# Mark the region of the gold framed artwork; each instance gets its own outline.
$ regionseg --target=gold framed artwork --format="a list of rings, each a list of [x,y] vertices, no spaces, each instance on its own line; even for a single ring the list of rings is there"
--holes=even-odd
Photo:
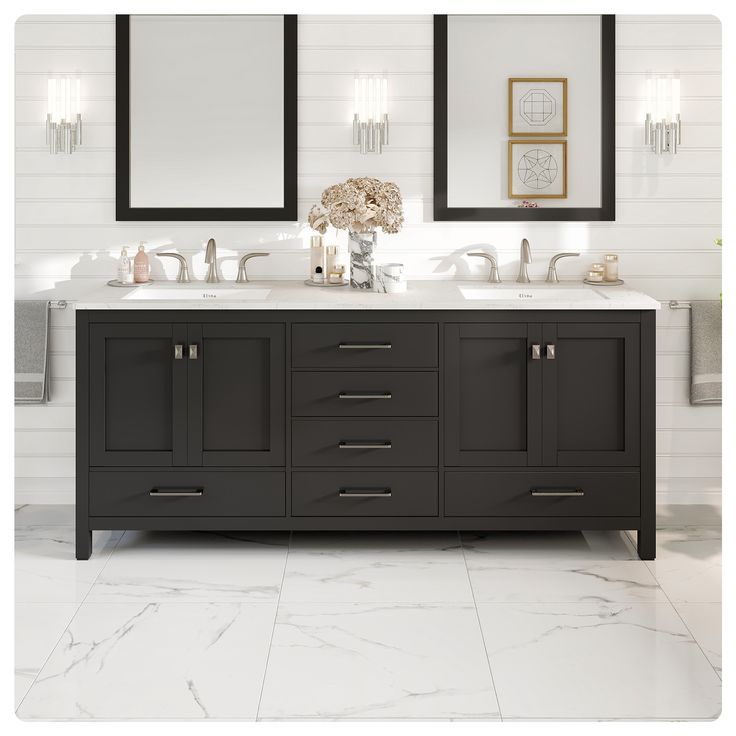
[[[508,78],[508,120],[509,136],[567,136],[567,78]]]
[[[540,199],[567,198],[567,141],[543,139],[508,140],[508,197],[514,199]]]

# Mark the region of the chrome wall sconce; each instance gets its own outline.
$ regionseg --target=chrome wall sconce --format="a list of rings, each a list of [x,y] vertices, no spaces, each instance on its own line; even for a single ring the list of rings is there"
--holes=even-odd
[[[81,93],[81,82],[79,78],[63,77],[48,78],[48,102],[46,122],[46,142],[49,147],[49,152],[53,154],[62,153],[70,154],[82,144]]]
[[[384,146],[389,144],[388,93],[388,81],[386,76],[355,76],[354,84],[353,145],[358,146],[361,154],[372,153],[381,153]]]
[[[645,145],[650,146],[652,151],[659,154],[668,152],[675,154],[681,142],[680,79],[675,77],[653,77],[647,79],[646,90]]]

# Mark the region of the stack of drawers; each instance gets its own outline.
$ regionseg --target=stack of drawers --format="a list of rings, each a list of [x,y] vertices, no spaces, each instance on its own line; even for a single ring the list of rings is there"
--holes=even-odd
[[[291,410],[292,517],[438,516],[438,329],[436,324],[383,323],[369,324],[343,323],[292,325],[291,363],[292,367]]]

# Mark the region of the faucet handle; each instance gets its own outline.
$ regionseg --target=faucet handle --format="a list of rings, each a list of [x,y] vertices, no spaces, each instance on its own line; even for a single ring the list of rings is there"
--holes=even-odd
[[[270,252],[255,252],[251,253],[247,253],[240,259],[239,264],[238,274],[236,279],[236,283],[248,283],[249,281],[246,271],[246,262],[250,259],[256,257],[262,257],[269,256]]]
[[[466,255],[471,256],[484,258],[489,261],[490,267],[489,279],[487,280],[491,283],[502,283],[498,271],[497,260],[494,256],[485,252],[471,252]]]
[[[580,256],[580,252],[562,252],[552,256],[550,260],[546,280],[549,283],[558,283],[559,281],[556,265],[558,260],[565,257],[575,257]]]
[[[176,281],[180,283],[189,283],[190,280],[186,258],[180,254],[171,252],[162,252],[154,254],[160,257],[171,257],[179,261],[179,268]]]

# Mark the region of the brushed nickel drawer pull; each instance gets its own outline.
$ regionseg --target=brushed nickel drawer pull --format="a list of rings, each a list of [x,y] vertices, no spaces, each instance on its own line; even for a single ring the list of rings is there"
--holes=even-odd
[[[366,442],[343,441],[339,442],[338,447],[340,449],[392,449],[392,444],[390,440],[388,441]]]
[[[351,393],[341,392],[337,395],[339,399],[392,399],[392,396],[391,392],[377,393]]]
[[[532,344],[531,349],[531,356],[532,360],[541,360],[541,346],[538,344]]]
[[[150,490],[149,495],[156,497],[188,497],[203,496],[203,488],[189,489],[163,489],[155,488]]]
[[[544,497],[579,497],[584,495],[584,491],[579,489],[531,489],[531,496]]]
[[[547,344],[546,347],[546,358],[549,360],[554,360],[556,357],[555,345],[553,344]]]
[[[350,349],[392,349],[392,343],[340,343],[337,348],[341,350]]]
[[[345,489],[340,489],[338,494],[340,498],[389,498],[392,494],[391,488],[377,489],[367,489],[355,488],[357,489],[343,488]]]
[[[183,344],[175,344],[174,347],[174,359],[179,360],[183,359]]]
[[[189,359],[194,360],[198,359],[198,345],[196,344],[190,344],[189,347]]]

